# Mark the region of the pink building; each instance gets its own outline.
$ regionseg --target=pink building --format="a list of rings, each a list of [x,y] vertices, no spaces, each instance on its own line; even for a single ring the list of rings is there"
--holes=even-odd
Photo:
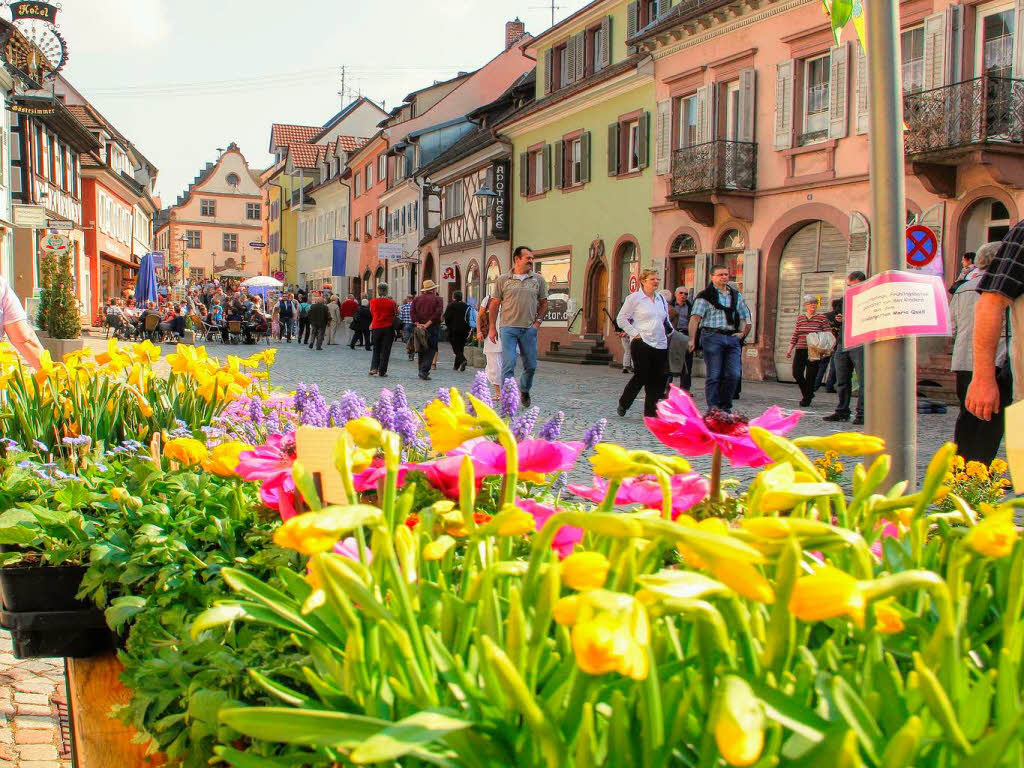
[[[865,56],[851,33],[837,47],[817,1],[685,0],[666,8],[628,41],[651,55],[656,87],[656,178],[653,203],[653,258],[663,262],[667,282],[702,287],[711,264],[727,262],[751,307],[756,307],[755,342],[744,351],[745,376],[791,379],[785,352],[803,293],[818,295],[825,305],[842,294],[847,272],[869,267],[868,105]],[[949,4],[943,0],[906,0],[900,4],[903,85],[905,94],[907,219],[930,225],[939,237],[947,281],[952,279],[962,254],[1003,235],[1024,209],[1024,82],[1024,29],[1015,29],[1020,12],[1013,2]],[[921,365],[939,377],[944,362],[928,357],[944,350],[944,341],[921,342]]]

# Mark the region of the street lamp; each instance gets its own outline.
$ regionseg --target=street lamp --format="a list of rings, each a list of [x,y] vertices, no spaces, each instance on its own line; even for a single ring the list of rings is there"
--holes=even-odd
[[[190,264],[187,260],[187,252],[186,250],[188,238],[186,233],[183,233],[179,239],[181,243],[181,258],[182,264],[180,286],[182,295],[184,295],[185,289],[185,276]]]
[[[487,227],[493,205],[498,196],[490,186],[489,182],[485,182],[475,193],[474,197],[479,198],[482,210],[482,257],[479,270],[480,292],[478,302],[484,298],[485,278],[487,266]]]

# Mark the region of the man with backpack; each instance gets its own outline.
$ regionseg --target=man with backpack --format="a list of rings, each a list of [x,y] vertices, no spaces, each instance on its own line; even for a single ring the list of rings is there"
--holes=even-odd
[[[298,341],[302,344],[308,344],[310,335],[309,312],[311,305],[309,299],[304,295],[300,295],[298,317]]]
[[[724,264],[712,266],[710,273],[710,284],[697,296],[690,313],[689,326],[689,348],[691,352],[696,349],[698,329],[706,368],[705,392],[707,407],[730,411],[738,383],[742,374],[742,343],[751,330],[750,311],[739,291],[729,285],[729,270]]]

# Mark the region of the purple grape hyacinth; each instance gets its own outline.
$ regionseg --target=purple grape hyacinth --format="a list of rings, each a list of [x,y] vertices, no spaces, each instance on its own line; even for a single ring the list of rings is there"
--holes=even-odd
[[[536,424],[539,414],[540,409],[536,405],[520,413],[517,417],[512,420],[510,427],[515,439],[520,442],[530,437]]]
[[[506,419],[510,419],[515,416],[518,411],[520,402],[520,392],[518,384],[515,379],[510,377],[503,382],[500,393],[500,415]]]
[[[481,371],[476,374],[470,392],[473,396],[488,406],[493,406],[493,400],[489,381],[485,372]]]
[[[367,415],[367,406],[365,400],[353,391],[347,390],[343,395],[340,401],[339,415],[341,419],[339,426],[350,421]]]
[[[542,426],[537,436],[544,440],[552,441],[556,440],[560,437],[562,428],[565,421],[565,413],[559,410],[553,417]]]
[[[446,405],[451,406],[451,397],[449,389],[443,387],[439,387],[437,394],[437,399],[441,400]]]
[[[387,389],[383,389],[380,393],[378,400],[374,405],[371,412],[373,417],[380,423],[383,428],[391,431],[395,431],[395,411],[392,392]]]
[[[605,429],[607,425],[607,419],[602,418],[593,424],[586,432],[584,436],[584,451],[592,450],[596,445],[602,441]]]

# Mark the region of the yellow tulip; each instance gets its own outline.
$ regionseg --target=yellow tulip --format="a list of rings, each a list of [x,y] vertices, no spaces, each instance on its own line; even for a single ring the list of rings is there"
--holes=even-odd
[[[807,622],[817,622],[846,615],[858,625],[863,627],[866,602],[863,589],[858,581],[848,574],[831,566],[823,566],[810,575],[799,578],[794,586],[789,605],[790,611],[798,618]]]
[[[451,405],[447,405],[440,399],[435,400],[426,406],[423,413],[426,425],[434,450],[440,453],[447,453],[473,438],[494,434],[494,427],[467,413],[462,397],[455,388],[451,389]]]
[[[451,536],[443,535],[424,546],[422,553],[424,561],[440,561],[445,555],[455,544],[455,540]]]
[[[572,645],[578,666],[587,674],[598,675],[615,671],[634,680],[642,680],[647,677],[649,664],[647,645],[649,633],[646,611],[641,604],[634,602],[632,611],[620,613],[604,611],[586,617],[580,616],[571,633]]]
[[[494,520],[497,524],[497,532],[499,536],[518,536],[534,532],[536,528],[536,520],[530,513],[515,507],[508,507],[495,516]]]
[[[854,432],[846,432],[822,436],[809,436],[799,437],[793,440],[794,444],[802,448],[807,447],[823,451],[830,451],[849,456],[860,456],[882,452],[885,448],[885,442],[882,438],[873,435]]]
[[[212,449],[209,456],[202,464],[205,470],[222,477],[230,477],[235,475],[235,470],[239,462],[241,453],[252,450],[252,446],[240,441],[230,441],[219,444]]]
[[[1001,558],[1011,554],[1019,535],[1013,519],[1013,511],[1011,507],[991,513],[974,527],[970,529],[965,538],[966,544],[977,553],[986,557]]]
[[[164,449],[164,455],[169,459],[177,461],[183,465],[190,466],[199,464],[207,458],[208,452],[204,444],[200,441],[193,438],[179,437],[167,442]]]
[[[689,472],[691,468],[689,462],[679,457],[664,456],[641,450],[629,450],[619,445],[610,443],[601,443],[595,446],[595,453],[590,459],[594,474],[609,479],[624,479],[659,471],[674,475]]]
[[[605,584],[610,567],[610,561],[600,552],[582,551],[571,554],[560,563],[560,571],[562,582],[570,588],[579,591],[602,588]]]
[[[729,675],[724,679],[721,699],[714,727],[715,740],[720,754],[727,764],[734,766],[750,766],[759,759],[763,750],[766,718],[762,704],[746,681],[734,675]]]
[[[886,601],[875,605],[876,629],[883,634],[895,634],[904,630],[905,626],[902,616],[898,610],[892,605],[890,601]]]
[[[375,449],[380,446],[383,428],[379,421],[369,416],[364,416],[350,421],[345,424],[345,429],[352,437],[356,445],[362,449]]]
[[[116,503],[120,503],[131,497],[130,494],[124,487],[115,487],[110,490],[109,495],[112,501]]]
[[[310,512],[295,516],[284,522],[274,533],[273,540],[279,546],[309,555],[330,551],[340,538],[336,529],[318,512]]]
[[[556,623],[563,626],[571,626],[575,624],[579,615],[580,610],[581,598],[579,595],[571,595],[560,598],[556,602],[553,609],[553,617]]]
[[[833,483],[823,482],[797,482],[795,469],[790,463],[780,463],[762,472],[755,481],[759,487],[758,506],[763,513],[786,511],[809,499],[840,493],[840,487]]]

